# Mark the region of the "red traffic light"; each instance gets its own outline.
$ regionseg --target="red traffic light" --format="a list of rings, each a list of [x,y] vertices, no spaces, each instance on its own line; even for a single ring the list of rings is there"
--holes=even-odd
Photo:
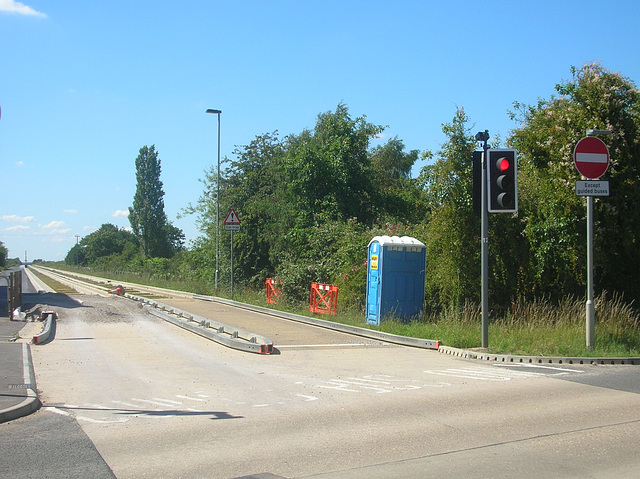
[[[510,166],[510,162],[506,157],[502,157],[497,160],[496,165],[497,169],[502,172],[503,172],[509,169],[511,165]]]
[[[486,172],[487,176],[487,211],[490,213],[510,213],[518,211],[517,202],[517,151],[513,149],[490,149],[486,151],[488,155]]]

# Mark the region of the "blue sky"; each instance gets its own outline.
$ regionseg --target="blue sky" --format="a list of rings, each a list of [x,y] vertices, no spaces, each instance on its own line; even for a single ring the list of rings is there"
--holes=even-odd
[[[161,160],[166,215],[190,240],[198,236],[194,217],[176,218],[181,209],[201,196],[203,172],[217,162],[217,117],[204,112],[209,108],[221,109],[221,155],[230,157],[236,145],[245,145],[258,135],[277,130],[282,136],[314,127],[317,115],[345,102],[354,117],[365,115],[371,123],[386,125],[385,138],[398,136],[408,149],[437,151],[445,140],[440,126],[452,119],[458,106],[465,109],[474,128],[506,137],[516,125],[506,115],[514,101],[534,103],[553,94],[555,84],[570,78],[570,67],[596,61],[636,82],[640,81],[640,3],[636,1],[402,1],[200,1],[180,2],[136,0],[101,2],[62,0],[0,0],[0,163],[2,196],[0,200],[0,239],[9,250],[9,257],[61,260],[77,240],[108,222],[128,228],[127,208],[132,204],[135,187],[135,160],[141,147],[155,144]]]

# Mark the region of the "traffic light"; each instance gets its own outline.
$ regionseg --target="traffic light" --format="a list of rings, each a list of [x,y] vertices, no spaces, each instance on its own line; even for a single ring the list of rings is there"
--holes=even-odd
[[[487,164],[487,173],[488,211],[491,213],[508,213],[517,212],[517,151],[512,149],[490,149],[486,151],[488,155]]]

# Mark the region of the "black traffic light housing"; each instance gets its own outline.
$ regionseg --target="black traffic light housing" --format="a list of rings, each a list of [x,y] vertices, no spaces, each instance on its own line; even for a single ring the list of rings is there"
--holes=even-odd
[[[490,149],[486,151],[488,156],[486,165],[487,171],[488,212],[493,213],[510,213],[517,212],[518,208],[517,181],[517,151],[513,149]]]

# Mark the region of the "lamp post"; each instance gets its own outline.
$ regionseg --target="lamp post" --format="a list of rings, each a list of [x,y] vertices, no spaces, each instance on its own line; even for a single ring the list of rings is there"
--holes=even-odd
[[[217,163],[216,186],[217,190],[216,195],[216,258],[215,281],[215,289],[218,290],[219,264],[219,228],[220,206],[219,202],[220,198],[220,120],[222,111],[217,109],[207,109],[205,113],[213,114],[217,114],[218,118],[218,134],[217,157]]]

